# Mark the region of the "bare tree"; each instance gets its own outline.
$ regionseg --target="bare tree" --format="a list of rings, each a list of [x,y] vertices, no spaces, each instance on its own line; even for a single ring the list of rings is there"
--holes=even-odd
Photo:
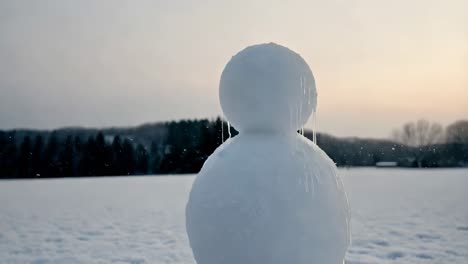
[[[426,146],[434,144],[441,143],[443,139],[443,128],[440,124],[436,123],[431,123],[426,120],[419,120],[415,122],[411,122],[404,124],[401,130],[395,130],[392,135],[393,139],[405,145],[416,147]]]
[[[448,143],[456,143],[467,144],[468,142],[468,120],[462,120],[454,123],[448,126],[446,130],[446,139]]]

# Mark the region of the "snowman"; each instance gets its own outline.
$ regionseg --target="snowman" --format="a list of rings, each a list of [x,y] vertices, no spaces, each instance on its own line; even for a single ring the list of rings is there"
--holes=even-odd
[[[186,226],[191,247],[197,264],[342,264],[349,241],[349,214],[346,196],[334,162],[315,144],[297,132],[307,121],[316,108],[317,96],[314,77],[308,65],[300,55],[280,45],[270,43],[247,47],[229,60],[222,74],[219,91],[220,101],[225,117],[240,132],[237,136],[226,141],[208,158],[193,184],[186,210]]]

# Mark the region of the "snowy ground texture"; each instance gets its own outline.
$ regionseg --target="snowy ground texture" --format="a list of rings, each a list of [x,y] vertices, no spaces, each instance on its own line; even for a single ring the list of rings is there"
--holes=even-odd
[[[187,241],[184,222],[184,207],[193,178],[189,176],[145,177],[8,181],[0,181],[0,263],[127,263],[131,264],[150,263],[193,264],[194,260]],[[353,241],[346,258],[347,264],[382,263],[468,263],[468,169],[434,170],[369,169],[340,170],[351,206]]]

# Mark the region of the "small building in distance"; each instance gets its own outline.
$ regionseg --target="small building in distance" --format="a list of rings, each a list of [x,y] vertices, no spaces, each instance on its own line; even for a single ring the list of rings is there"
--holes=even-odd
[[[396,167],[398,166],[398,163],[395,161],[379,161],[381,162],[376,162],[375,166],[379,168]]]

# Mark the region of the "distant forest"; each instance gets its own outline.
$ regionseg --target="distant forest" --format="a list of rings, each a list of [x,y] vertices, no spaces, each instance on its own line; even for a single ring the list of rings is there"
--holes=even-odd
[[[20,130],[0,131],[0,178],[27,178],[134,175],[197,173],[207,158],[229,135],[227,123],[218,118],[214,120],[187,120],[150,124],[129,128],[88,129],[84,128],[65,128],[52,131],[28,130]],[[339,138],[320,133],[316,136],[318,144],[339,166],[373,166],[380,161],[393,161],[403,167],[447,167],[468,166],[468,121],[460,121],[448,126],[444,131],[440,125],[431,124],[424,120],[407,124],[400,130],[395,131],[393,140],[387,140],[348,138]],[[311,140],[313,134],[307,130],[304,135]],[[233,137],[238,133],[230,127]]]

